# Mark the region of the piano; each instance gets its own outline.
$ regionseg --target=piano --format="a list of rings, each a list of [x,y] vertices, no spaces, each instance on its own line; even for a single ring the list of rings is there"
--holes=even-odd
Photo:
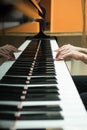
[[[29,40],[28,39],[18,48],[22,51],[20,52],[15,54],[17,60],[13,61],[8,61],[4,63],[0,66],[0,120],[0,128],[3,130],[7,129],[12,130],[19,130],[40,129],[48,129],[69,130],[86,130],[87,128],[87,113],[81,100],[77,90],[74,83],[72,79],[69,71],[64,61],[63,60],[59,61],[55,61],[54,58],[55,58],[55,54],[54,50],[58,48],[58,46],[57,42],[54,37],[53,39],[43,39],[37,40],[39,39]],[[34,53],[34,49],[36,50]],[[34,48],[31,47],[34,46]]]
[[[56,53],[54,50],[55,50],[59,47],[57,41],[55,37],[45,36],[42,31],[39,34],[34,37],[30,38],[28,36],[19,48],[22,51],[18,53],[15,53],[16,60],[14,61],[7,61],[3,63],[0,67],[0,130],[87,130],[87,113],[78,92],[75,85],[73,81],[70,73],[66,64],[63,60],[59,61],[54,61]],[[32,2],[36,2],[34,1],[32,0]]]

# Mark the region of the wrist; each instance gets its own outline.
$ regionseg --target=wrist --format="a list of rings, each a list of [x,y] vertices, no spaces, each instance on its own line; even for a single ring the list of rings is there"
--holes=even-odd
[[[86,54],[82,54],[80,58],[80,60],[87,64],[87,55]]]

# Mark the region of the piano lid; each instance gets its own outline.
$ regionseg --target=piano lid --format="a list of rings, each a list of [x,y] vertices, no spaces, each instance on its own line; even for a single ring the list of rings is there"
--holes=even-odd
[[[7,22],[8,23],[12,22],[11,27],[19,26],[19,25],[24,24],[28,22],[34,22],[32,21],[40,22],[42,18],[39,15],[38,11],[40,11],[42,14],[42,11],[39,6],[35,0],[13,0],[15,1],[11,0],[0,0],[0,9],[1,7],[0,16],[0,23],[2,27],[0,27],[0,29],[5,29],[10,27],[11,26],[2,26],[2,24]]]
[[[38,8],[36,8],[35,9],[36,6],[34,5],[36,4],[37,6],[37,7],[38,7],[38,6],[36,2],[35,4],[34,3],[34,2],[30,0],[23,0],[19,1],[13,4],[15,8],[16,7],[19,11],[24,12],[22,13],[29,17],[33,18],[34,20],[39,19],[41,19],[41,15],[40,17],[38,13]]]

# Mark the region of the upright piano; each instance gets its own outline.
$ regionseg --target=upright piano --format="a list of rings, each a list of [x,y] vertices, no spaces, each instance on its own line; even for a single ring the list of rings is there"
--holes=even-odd
[[[45,129],[50,130],[87,130],[87,113],[78,92],[75,85],[73,81],[70,73],[66,64],[63,60],[59,61],[55,61],[55,57],[56,53],[55,51],[58,47],[58,45],[57,41],[55,37],[48,37],[44,35],[43,36],[41,31],[41,38],[39,32],[39,37],[36,36],[32,38],[27,37],[24,42],[19,48],[21,50],[19,53],[15,53],[16,60],[14,61],[7,61],[3,63],[0,67],[0,130],[41,130]]]

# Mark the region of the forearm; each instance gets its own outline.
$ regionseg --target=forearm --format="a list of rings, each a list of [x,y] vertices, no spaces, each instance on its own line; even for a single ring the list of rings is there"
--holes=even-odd
[[[81,61],[87,64],[87,54],[82,54],[80,58]]]
[[[83,53],[87,54],[87,48],[82,48],[80,47],[78,48],[79,52],[83,52]]]

